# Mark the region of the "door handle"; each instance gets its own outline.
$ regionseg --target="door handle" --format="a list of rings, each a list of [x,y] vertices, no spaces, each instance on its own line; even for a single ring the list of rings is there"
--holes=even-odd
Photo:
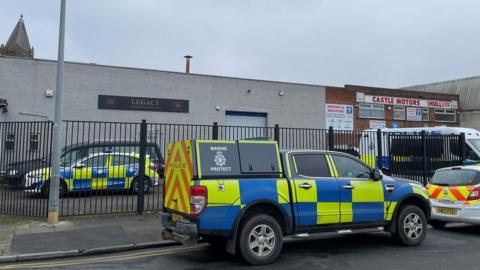
[[[342,187],[345,189],[350,189],[350,190],[355,188],[353,185],[349,184],[345,185]]]
[[[387,184],[386,183],[385,188],[387,192],[391,192],[396,188],[392,185],[389,185]]]
[[[312,186],[308,183],[303,183],[298,186],[303,189],[307,189],[307,190],[311,188]]]

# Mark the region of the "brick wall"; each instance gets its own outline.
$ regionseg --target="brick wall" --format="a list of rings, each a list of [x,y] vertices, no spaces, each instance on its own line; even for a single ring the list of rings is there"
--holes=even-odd
[[[356,101],[356,93],[361,92],[367,95],[390,96],[396,97],[413,98],[434,100],[449,101],[456,100],[458,103],[458,107],[457,111],[460,110],[459,96],[457,95],[421,92],[392,89],[369,87],[361,86],[347,85],[344,87],[326,87],[326,103],[335,104],[345,104],[354,105],[354,130],[364,130],[369,128],[370,119],[358,118],[359,109],[358,104]],[[385,120],[387,124],[387,127],[392,127],[392,122],[394,121],[398,122],[399,127],[424,127],[425,125],[432,126],[446,125],[449,126],[459,126],[459,116],[457,112],[456,123],[436,122],[435,119],[435,115],[433,107],[429,109],[429,121],[418,121],[396,120],[393,119],[393,105],[385,105]]]

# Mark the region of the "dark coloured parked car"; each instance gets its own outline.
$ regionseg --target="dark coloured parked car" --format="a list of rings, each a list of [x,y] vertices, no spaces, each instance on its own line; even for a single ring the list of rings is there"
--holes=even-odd
[[[127,141],[109,140],[107,141],[98,141],[84,142],[68,146],[62,149],[62,161],[63,165],[75,162],[92,154],[101,153],[110,153],[114,152],[131,153],[139,153],[139,141]],[[6,167],[3,178],[4,182],[11,186],[20,187],[24,186],[22,182],[25,174],[31,171],[51,166],[49,156],[44,158],[9,163]],[[154,166],[160,177],[163,177],[164,160],[161,154],[159,146],[155,143],[148,142],[147,145],[146,152]]]

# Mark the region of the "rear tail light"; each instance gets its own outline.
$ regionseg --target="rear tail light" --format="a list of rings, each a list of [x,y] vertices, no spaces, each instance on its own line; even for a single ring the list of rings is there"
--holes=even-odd
[[[207,191],[206,187],[202,186],[192,186],[190,190],[190,202],[191,216],[196,216],[200,215],[203,210],[205,209],[207,202]]]
[[[467,199],[468,200],[480,200],[480,187],[476,187],[470,194]]]

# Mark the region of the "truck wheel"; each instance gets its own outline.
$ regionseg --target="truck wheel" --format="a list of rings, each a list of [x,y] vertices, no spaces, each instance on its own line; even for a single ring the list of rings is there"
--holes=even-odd
[[[59,186],[59,196],[60,198],[65,197],[68,191],[67,188],[67,186],[64,180],[61,180]],[[44,184],[41,191],[41,196],[44,198],[49,198],[50,181],[48,181],[44,183]]]
[[[427,227],[427,220],[425,215],[422,210],[418,207],[414,205],[406,205],[400,209],[396,219],[396,223],[397,229],[393,236],[400,244],[407,246],[416,246],[422,243],[426,235]]]
[[[437,229],[441,229],[445,227],[447,223],[446,221],[434,220],[430,220],[429,224],[435,228]]]
[[[283,239],[282,230],[278,222],[272,217],[268,215],[256,215],[249,218],[240,229],[239,248],[242,258],[252,265],[264,265],[272,263],[278,256],[281,251],[283,244]]]
[[[134,178],[131,184],[130,191],[134,194],[138,194],[139,188],[139,182],[142,180],[138,178]],[[150,191],[150,187],[151,187],[150,183],[150,179],[146,177],[144,181],[144,194],[148,194]]]

